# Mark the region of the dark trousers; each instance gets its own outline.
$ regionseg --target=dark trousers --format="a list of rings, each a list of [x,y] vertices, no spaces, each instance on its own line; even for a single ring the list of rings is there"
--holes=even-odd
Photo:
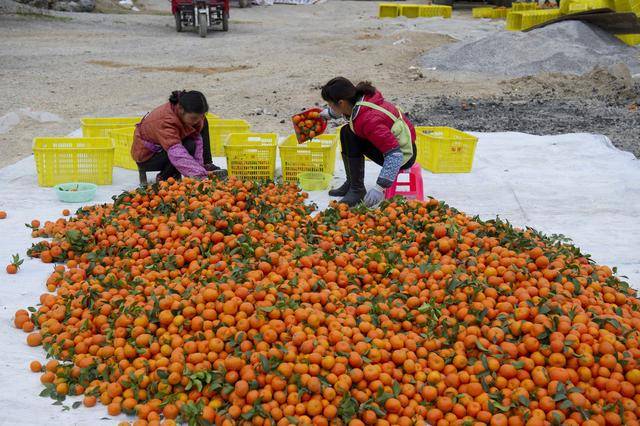
[[[180,174],[171,162],[166,151],[162,150],[153,155],[151,158],[142,163],[138,163],[139,169],[146,171],[160,171],[159,178],[161,180],[167,180],[169,177],[180,178]],[[211,164],[212,161],[208,123],[205,116],[203,128],[200,134],[203,141],[203,160],[204,164]],[[189,154],[194,155],[196,146],[194,141],[191,137],[183,139],[182,143],[189,153]]]
[[[176,179],[180,179],[181,175],[180,173],[171,162],[166,151],[162,150],[153,155],[149,160],[138,164],[140,169],[147,171],[160,171],[156,180],[166,180],[172,176]],[[194,155],[196,146],[195,141],[191,138],[187,138],[182,141],[182,144],[189,153],[189,154]]]
[[[384,162],[384,155],[376,146],[366,139],[357,136],[351,129],[349,125],[344,125],[340,131],[341,151],[349,157],[354,157],[365,156],[377,164],[382,166]],[[417,151],[415,143],[413,145],[413,156],[400,168],[403,170],[410,168],[415,162]]]

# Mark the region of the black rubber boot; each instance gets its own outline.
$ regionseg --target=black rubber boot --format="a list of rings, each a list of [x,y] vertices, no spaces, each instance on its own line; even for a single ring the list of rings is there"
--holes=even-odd
[[[342,197],[346,195],[349,189],[350,185],[350,174],[348,164],[348,158],[344,152],[341,156],[343,161],[346,177],[346,182],[341,185],[340,187],[333,189],[328,192],[329,196],[336,197]]]
[[[366,193],[366,189],[364,183],[364,173],[365,161],[364,156],[361,155],[357,157],[348,157],[348,166],[350,174],[350,185],[349,189],[345,195],[340,201],[340,203],[344,203],[352,207],[356,205],[362,201]]]

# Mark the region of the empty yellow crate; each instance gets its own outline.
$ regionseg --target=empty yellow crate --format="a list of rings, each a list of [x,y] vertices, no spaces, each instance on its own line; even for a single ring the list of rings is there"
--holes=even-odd
[[[111,130],[132,126],[140,122],[142,117],[101,117],[93,118],[87,117],[81,119],[82,133],[84,137],[108,137],[107,132]]]
[[[326,135],[321,135],[303,144],[299,144],[295,135],[289,136],[281,143],[279,147],[283,178],[284,182],[298,182],[298,177],[301,172],[320,172],[329,174],[333,174],[335,168],[336,136],[331,134]]]
[[[274,179],[275,172],[277,144],[278,138],[277,134],[271,133],[233,133],[228,135],[227,139],[223,146],[227,161],[227,167],[229,175],[236,176],[244,180]]]
[[[413,5],[409,4],[407,5],[403,5],[399,6],[400,8],[400,15],[409,18],[416,18],[420,17],[420,10],[421,6],[419,5]]]
[[[492,7],[474,7],[476,8],[472,8],[472,16],[475,18],[492,18],[493,16],[493,12],[494,8]]]
[[[99,185],[108,185],[112,183],[112,175],[114,155],[114,148],[112,142],[106,137],[95,138],[87,137],[74,138],[70,137],[40,137],[34,139],[33,148],[39,186],[47,187],[62,183],[75,182],[93,183]]]
[[[516,2],[512,3],[512,11],[516,11],[537,10],[539,7],[538,3],[534,2]]]
[[[81,122],[83,137],[108,137],[108,131],[133,126],[139,123],[144,117],[86,117],[81,119]],[[216,119],[219,117],[214,114],[208,113],[206,115],[208,120]]]
[[[223,145],[228,135],[232,134],[249,132],[250,128],[250,124],[246,120],[232,119],[214,119],[209,121],[209,128],[211,152],[213,157],[220,157],[225,155]]]
[[[439,17],[450,18],[451,16],[452,10],[451,6],[441,5],[420,5],[420,9],[419,16],[422,17]]]
[[[640,34],[620,34],[615,36],[625,43],[629,45],[634,46],[640,44]]]
[[[417,138],[416,139],[416,145],[418,150],[417,161],[424,168],[434,173],[466,173],[471,172],[477,139],[477,138],[471,135],[455,129],[447,127],[416,127]]]
[[[379,3],[379,18],[397,18],[400,14],[400,9],[399,5],[392,3]]]
[[[630,12],[631,12],[635,13],[639,18],[640,16],[640,0],[629,0],[629,6]]]
[[[131,170],[137,170],[137,165],[131,156],[131,147],[133,142],[135,127],[127,127],[125,128],[117,129],[108,131],[108,135],[114,146],[114,166]]]

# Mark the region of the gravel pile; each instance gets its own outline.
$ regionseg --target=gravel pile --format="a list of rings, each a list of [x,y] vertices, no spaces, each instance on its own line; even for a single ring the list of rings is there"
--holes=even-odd
[[[421,63],[425,68],[443,71],[455,71],[510,76],[524,76],[533,75],[543,72],[558,72],[579,75],[589,72],[596,66],[606,66],[616,63],[625,63],[633,73],[640,72],[639,49],[626,45],[610,34],[596,27],[577,21],[565,21],[528,32],[502,32],[490,35],[471,41],[463,41],[447,45],[431,50],[421,57]]]

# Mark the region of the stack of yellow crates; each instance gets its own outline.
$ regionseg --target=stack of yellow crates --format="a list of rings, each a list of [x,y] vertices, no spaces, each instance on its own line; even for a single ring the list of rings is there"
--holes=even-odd
[[[398,4],[390,3],[379,3],[379,18],[395,18],[399,16],[400,11],[400,7]]]
[[[472,16],[475,18],[492,18],[494,8],[492,7],[474,7],[476,8],[472,8]]]
[[[640,0],[614,0],[615,11],[620,13],[631,12],[636,14],[640,19]],[[640,34],[623,34],[615,36],[625,43],[629,45],[635,46],[640,44]]]
[[[414,18],[427,17],[439,17],[450,18],[452,13],[452,7],[443,5],[429,5],[407,4],[383,3],[379,3],[379,18],[394,18],[402,16],[412,19]]]
[[[545,10],[534,10],[515,12],[511,12],[507,15],[506,28],[507,30],[516,31],[522,31],[543,23],[560,17],[560,13],[559,9],[547,9]]]
[[[477,7],[472,9],[472,16],[475,18],[503,19],[506,19],[508,13],[515,9],[501,7]],[[522,3],[525,4],[530,4],[528,3]]]
[[[563,14],[572,13],[582,12],[590,10],[601,9],[605,8],[615,10],[615,0],[565,0],[564,3],[561,1],[560,9]]]
[[[499,7],[493,9],[491,18],[494,19],[506,19],[508,13],[512,11],[512,8]]]
[[[452,13],[452,7],[444,5],[420,5],[420,17],[439,17],[450,18]]]
[[[537,2],[516,2],[512,3],[512,9],[514,12],[530,10],[536,10],[540,7],[539,6]]]
[[[640,0],[560,0],[560,14],[564,15],[598,9],[610,9],[619,13],[626,13],[633,12],[640,18]],[[619,34],[615,36],[628,45],[636,45],[640,44],[640,34]]]

